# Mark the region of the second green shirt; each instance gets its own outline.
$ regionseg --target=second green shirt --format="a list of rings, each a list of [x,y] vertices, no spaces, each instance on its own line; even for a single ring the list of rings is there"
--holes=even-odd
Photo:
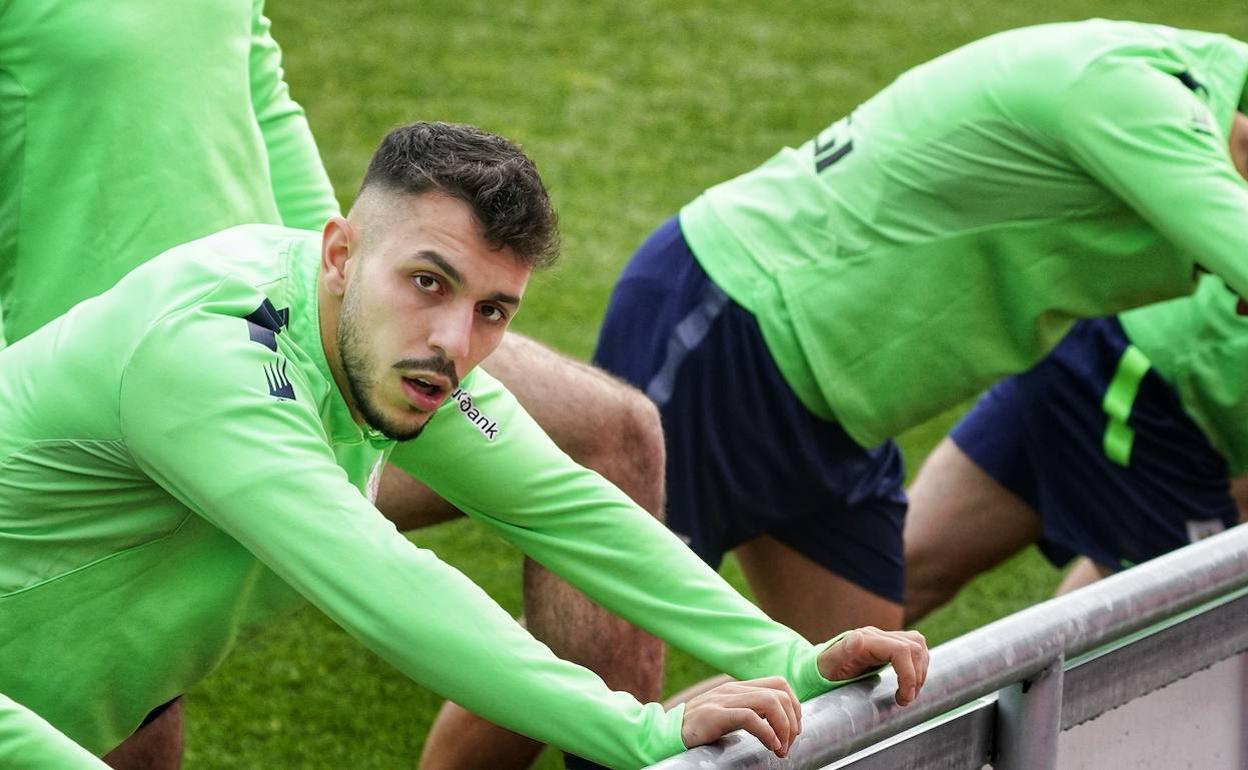
[[[699,263],[726,293],[758,318],[767,344],[790,386],[811,412],[839,422],[862,446],[873,445],[964,400],[999,378],[1029,368],[1057,342],[1076,318],[1108,315],[1193,291],[1197,265],[1221,276],[1240,294],[1248,293],[1248,187],[1230,162],[1227,138],[1233,115],[1243,104],[1248,73],[1248,46],[1225,36],[1131,23],[1100,20],[1013,30],[971,44],[912,70],[802,147],[784,150],[758,169],[709,190],[681,211],[681,226]]]

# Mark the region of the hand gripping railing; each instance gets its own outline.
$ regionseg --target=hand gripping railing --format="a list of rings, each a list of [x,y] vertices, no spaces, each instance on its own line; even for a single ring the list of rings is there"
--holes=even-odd
[[[879,676],[826,693],[803,704],[803,733],[782,761],[740,730],[712,745],[693,749],[652,766],[653,770],[734,770],[818,768],[984,696],[998,692],[994,762],[996,768],[1053,768],[1062,704],[1062,663],[1242,587],[1248,586],[1248,526],[1239,527],[1178,550],[1064,596],[1038,604],[945,643],[932,651],[928,677],[919,698],[907,708],[898,707],[892,698],[897,682],[891,668]]]

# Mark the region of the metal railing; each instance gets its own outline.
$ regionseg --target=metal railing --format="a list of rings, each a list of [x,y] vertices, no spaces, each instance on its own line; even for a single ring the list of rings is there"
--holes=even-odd
[[[803,732],[784,761],[777,758],[751,736],[739,731],[712,745],[696,748],[652,766],[653,770],[753,770],[765,768],[811,769],[828,767],[878,768],[980,768],[988,761],[1001,770],[1055,768],[1057,737],[1063,730],[1248,649],[1248,526],[1231,530],[1007,617],[932,649],[928,679],[919,698],[910,707],[899,708],[892,699],[897,681],[892,671],[821,695],[803,705]],[[871,745],[874,749],[848,762],[837,762]]]

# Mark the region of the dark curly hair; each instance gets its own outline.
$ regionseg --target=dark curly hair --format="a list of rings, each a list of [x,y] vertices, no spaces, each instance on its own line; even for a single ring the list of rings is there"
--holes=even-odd
[[[560,246],[556,214],[534,164],[517,145],[504,138],[469,125],[434,122],[419,122],[396,127],[385,136],[371,161],[359,192],[374,187],[416,195],[436,191],[467,202],[482,228],[484,239],[495,248],[510,247],[525,265],[536,268],[548,267],[557,260]]]

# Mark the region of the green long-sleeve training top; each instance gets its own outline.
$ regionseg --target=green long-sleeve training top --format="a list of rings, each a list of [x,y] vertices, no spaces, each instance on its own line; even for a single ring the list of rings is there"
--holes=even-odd
[[[3,310],[3,335],[12,343],[54,318],[77,302],[108,289],[135,266],[169,248],[238,224],[259,223],[318,229],[339,210],[302,110],[290,97],[262,0],[221,0],[160,5],[149,0],[0,0],[0,306]]]
[[[489,719],[614,767],[637,767],[679,751],[682,713],[609,691],[593,673],[556,658],[462,575],[404,538],[368,501],[368,481],[387,458],[609,608],[736,677],[783,674],[803,699],[833,686],[817,673],[817,648],[766,617],[721,580],[660,524],[607,482],[564,456],[499,384],[480,369],[470,374],[416,440],[397,444],[355,424],[330,375],[322,348],[315,299],[321,240],[316,233],[257,225],[237,227],[167,252],[133,271],[111,290],[78,306],[0,353],[0,690],[94,753],[105,752],[129,734],[150,709],[188,690],[220,661],[243,627],[271,618],[302,595],[405,674]]]
[[[954,405],[1004,376],[1026,370],[1047,352],[1077,318],[1102,316],[1193,292],[1197,265],[1220,276],[1241,296],[1248,294],[1248,186],[1231,163],[1227,138],[1235,111],[1245,109],[1248,45],[1225,36],[1128,22],[1092,21],[1023,28],[984,38],[908,71],[874,97],[797,149],[786,149],[755,170],[710,189],[681,211],[681,225],[698,261],[729,296],[758,317],[766,342],[786,380],[807,407],[824,419],[836,419],[862,446],[872,445]]]

